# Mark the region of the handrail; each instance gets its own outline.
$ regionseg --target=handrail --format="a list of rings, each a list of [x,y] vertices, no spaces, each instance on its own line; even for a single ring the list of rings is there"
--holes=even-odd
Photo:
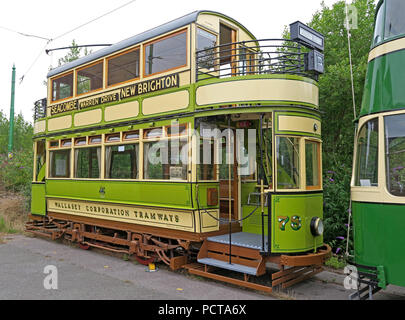
[[[306,71],[305,50],[300,43],[287,39],[263,39],[259,40],[244,41],[228,43],[196,51],[196,81],[215,78],[222,78],[232,76],[251,75],[274,74],[290,74],[308,77],[317,80],[317,75],[311,72]]]
[[[46,97],[35,102],[34,103],[34,121],[41,119],[46,117],[47,101]]]

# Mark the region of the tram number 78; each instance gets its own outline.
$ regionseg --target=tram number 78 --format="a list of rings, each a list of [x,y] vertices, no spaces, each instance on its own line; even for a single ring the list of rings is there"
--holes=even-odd
[[[301,228],[302,224],[301,223],[301,217],[299,216],[295,215],[291,217],[290,227],[291,225],[292,230],[297,231]],[[286,230],[286,226],[287,224],[290,220],[289,216],[278,216],[279,227],[281,231],[285,231]]]

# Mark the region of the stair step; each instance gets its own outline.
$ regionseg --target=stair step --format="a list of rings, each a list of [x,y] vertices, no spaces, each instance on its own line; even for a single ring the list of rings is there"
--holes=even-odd
[[[238,272],[251,275],[256,275],[257,273],[257,268],[245,266],[246,265],[234,264],[235,263],[230,264],[227,262],[211,258],[202,258],[197,260],[199,263],[217,267]]]

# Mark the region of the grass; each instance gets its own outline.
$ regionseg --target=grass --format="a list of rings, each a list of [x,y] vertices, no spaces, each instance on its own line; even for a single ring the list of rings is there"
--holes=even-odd
[[[344,259],[337,256],[332,256],[330,259],[325,262],[325,266],[329,267],[330,268],[339,270],[343,269],[346,265],[347,264],[345,260]]]

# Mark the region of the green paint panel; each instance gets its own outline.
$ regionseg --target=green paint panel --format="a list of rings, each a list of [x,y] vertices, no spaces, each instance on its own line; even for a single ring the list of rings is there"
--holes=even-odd
[[[353,202],[352,208],[354,231],[355,259],[355,263],[370,266],[383,266],[387,284],[391,284],[401,286],[405,286],[405,253],[404,255],[405,241],[404,229],[405,223],[405,205],[396,204],[370,203],[365,203]]]
[[[323,218],[323,195],[319,193],[314,194],[288,194],[284,195],[278,194],[272,196],[272,210],[271,214],[272,218],[272,233],[271,237],[272,241],[271,245],[273,253],[277,253],[300,252],[312,250],[324,244],[322,236],[313,236],[310,229],[310,224],[313,217]]]
[[[46,201],[45,199],[46,187],[45,183],[33,183],[32,186],[31,208],[31,213],[35,215],[46,215]]]
[[[377,58],[371,61],[368,65],[360,116],[368,115],[368,114],[405,108],[405,92],[403,84],[405,69],[405,49],[397,52],[390,53]]]
[[[155,182],[150,181],[140,182],[108,181],[65,180],[47,180],[46,184],[47,188],[47,197],[56,197],[89,201],[99,201],[138,205],[153,206],[158,206],[170,208],[188,209],[192,209],[191,194],[191,183]]]

